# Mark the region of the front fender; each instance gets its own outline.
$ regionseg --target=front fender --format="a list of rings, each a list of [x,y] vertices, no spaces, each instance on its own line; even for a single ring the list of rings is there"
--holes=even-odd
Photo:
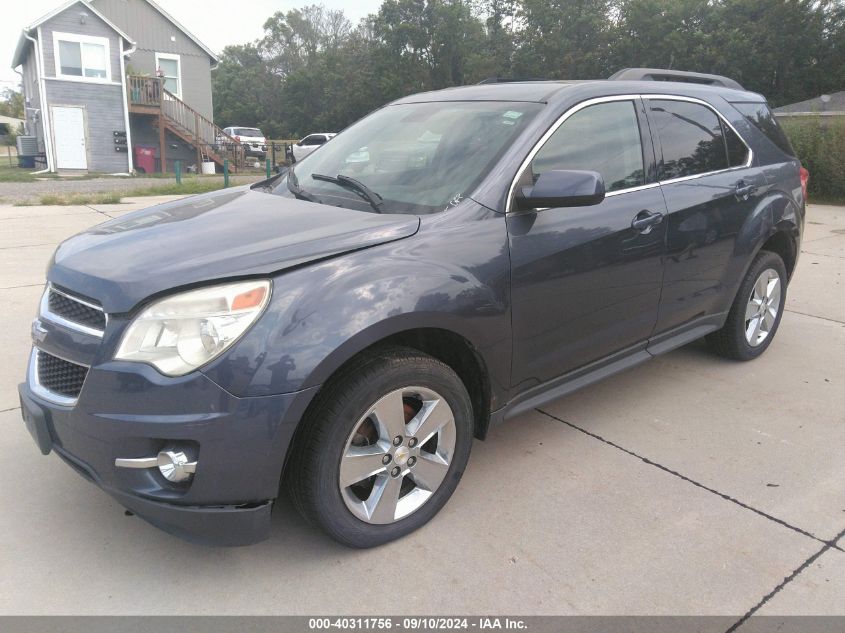
[[[485,363],[490,377],[491,395],[503,397],[509,383],[511,346],[509,292],[509,261],[504,217],[471,204],[463,212],[453,210],[425,218],[419,232],[413,237],[358,251],[284,273],[276,277],[270,305],[260,320],[230,352],[204,370],[207,376],[237,396],[255,396],[294,392],[321,384],[342,364],[367,347],[387,337],[416,328],[438,328],[457,334],[470,342]]]

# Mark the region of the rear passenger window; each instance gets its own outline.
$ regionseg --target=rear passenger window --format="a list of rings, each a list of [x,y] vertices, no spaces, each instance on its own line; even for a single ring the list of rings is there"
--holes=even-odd
[[[789,156],[793,157],[797,156],[788,138],[776,120],[766,103],[757,102],[755,103],[733,103],[734,107],[738,110],[752,123],[762,132],[780,149]]]
[[[690,102],[667,100],[650,100],[650,108],[662,149],[661,180],[666,180],[696,175],[725,169],[729,166],[724,135],[719,117],[708,107]]]
[[[599,172],[603,176],[607,192],[634,187],[644,184],[643,154],[636,112],[633,101],[617,101],[593,105],[578,111],[564,121],[538,152],[530,165],[534,181],[543,173],[553,170],[587,170]]]

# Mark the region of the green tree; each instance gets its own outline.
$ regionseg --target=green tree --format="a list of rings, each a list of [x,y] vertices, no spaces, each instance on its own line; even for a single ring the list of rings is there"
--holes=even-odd
[[[13,89],[4,89],[0,97],[0,115],[21,119],[25,118],[24,114],[25,108],[23,94]]]
[[[610,18],[611,0],[521,0],[517,12],[517,48],[514,59],[514,69],[516,76],[525,78],[536,77],[559,79],[585,79],[605,77],[611,69],[610,62],[611,45],[614,33],[613,24]]]
[[[284,132],[284,125],[279,115],[278,104],[281,98],[283,86],[281,80],[271,72],[259,49],[253,44],[225,47],[218,66],[212,74],[212,83],[215,120],[221,127],[234,125],[253,126],[260,127],[267,136],[276,138]]]

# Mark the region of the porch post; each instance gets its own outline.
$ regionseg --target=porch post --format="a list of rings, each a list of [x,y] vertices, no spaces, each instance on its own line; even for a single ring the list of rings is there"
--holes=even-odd
[[[161,173],[167,173],[166,154],[166,145],[165,122],[164,115],[160,112],[158,116],[159,136],[160,151]]]

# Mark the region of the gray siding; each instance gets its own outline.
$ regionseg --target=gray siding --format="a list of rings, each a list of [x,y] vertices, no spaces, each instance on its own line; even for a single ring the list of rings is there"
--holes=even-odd
[[[37,136],[39,152],[45,153],[45,148],[43,128],[43,115],[37,69],[37,58],[31,44],[30,51],[22,67],[23,80],[22,87],[25,100],[25,114],[26,134]]]
[[[53,32],[62,32],[108,38],[110,55],[110,69],[112,81],[120,83],[121,79],[120,64],[120,36],[109,26],[99,18],[85,9],[84,5],[76,3],[40,26],[44,57],[44,69],[45,77],[56,77],[56,57],[54,52],[53,37]],[[80,13],[87,13],[85,24],[81,24]]]
[[[123,111],[123,93],[120,86],[59,81],[47,82],[46,87],[47,102],[52,106],[83,106],[85,110],[86,141],[89,171],[112,173],[117,172],[126,172],[128,168],[126,152],[115,152],[114,147],[114,131],[125,131]]]
[[[179,54],[181,63],[182,100],[207,118],[213,121],[213,108],[211,86],[211,57],[181,30],[144,0],[94,0],[93,6],[132,38],[137,44],[137,51],[129,58],[128,65],[135,74],[155,75],[156,70],[155,53]]]

